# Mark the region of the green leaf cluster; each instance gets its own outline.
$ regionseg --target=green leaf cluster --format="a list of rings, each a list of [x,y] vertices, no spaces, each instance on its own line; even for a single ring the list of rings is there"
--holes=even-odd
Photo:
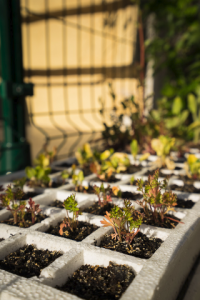
[[[162,95],[166,97],[167,102],[165,107],[168,111],[165,122],[168,129],[174,133],[174,136],[178,136],[190,139],[193,137],[193,132],[187,130],[187,125],[190,120],[191,114],[195,113],[194,107],[197,102],[192,99],[192,107],[189,99],[191,93],[197,96],[197,90],[199,89],[200,81],[200,23],[199,21],[200,17],[199,2],[196,0],[165,0],[161,1],[155,0],[141,1],[141,7],[144,21],[148,16],[153,14],[155,18],[154,23],[154,27],[155,33],[154,38],[145,42],[147,58],[153,59],[155,74],[164,69],[165,75],[164,83],[162,89]],[[193,123],[196,118],[193,117]]]

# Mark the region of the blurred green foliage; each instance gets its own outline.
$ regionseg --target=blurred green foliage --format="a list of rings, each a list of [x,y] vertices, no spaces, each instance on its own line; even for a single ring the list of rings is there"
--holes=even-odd
[[[141,1],[143,16],[143,20],[148,16],[146,15],[153,13],[155,16],[155,38],[151,41],[146,39],[146,52],[148,56],[154,59],[155,72],[163,69],[167,70],[167,73],[164,84],[162,88],[162,94],[169,99],[172,99],[177,96],[181,97],[184,101],[184,108],[187,108],[187,97],[189,93],[194,93],[200,83],[200,5],[198,0],[150,0]]]

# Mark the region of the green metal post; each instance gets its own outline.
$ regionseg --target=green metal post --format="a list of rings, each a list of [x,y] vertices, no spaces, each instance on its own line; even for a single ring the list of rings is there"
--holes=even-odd
[[[30,84],[23,84],[23,77],[22,52],[21,30],[20,13],[20,0],[0,0],[0,36],[1,42],[0,51],[0,55],[2,70],[2,81],[0,87],[0,95],[2,99],[2,110],[4,141],[0,148],[0,174],[4,174],[8,172],[11,172],[22,169],[30,164],[30,147],[25,138],[25,95],[33,95],[33,86]]]

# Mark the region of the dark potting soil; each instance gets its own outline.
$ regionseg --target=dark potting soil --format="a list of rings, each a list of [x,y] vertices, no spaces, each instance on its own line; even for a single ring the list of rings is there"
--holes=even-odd
[[[85,167],[83,168],[79,168],[83,171],[84,177],[91,175],[92,173],[90,169],[90,167]]]
[[[106,211],[110,212],[111,210],[114,206],[113,204],[109,203],[108,203],[105,205],[101,207],[98,203],[99,202],[95,202],[93,205],[87,208],[82,209],[83,212],[85,212],[97,215],[102,215],[102,216],[106,215]]]
[[[152,237],[148,237],[140,232],[135,236],[135,237],[129,246],[126,241],[120,242],[118,240],[112,239],[111,234],[106,234],[101,241],[99,247],[101,247],[111,250],[134,256],[147,259],[150,258],[161,245],[163,241],[161,239]]]
[[[129,185],[137,186],[137,180],[134,180],[133,183],[129,184],[131,183],[126,184]],[[147,185],[149,183],[147,182],[149,181],[145,180],[143,185]]]
[[[69,183],[70,182],[65,181],[64,183],[61,181],[53,181],[51,187],[52,188],[57,188],[63,185],[65,185]]]
[[[174,174],[166,174],[162,173],[159,169],[159,177],[168,178]],[[147,176],[152,175],[150,176],[154,175],[156,170],[150,170],[152,171],[148,170],[144,175],[143,173],[143,176]]]
[[[177,198],[177,205],[175,207],[180,208],[191,209],[194,205],[196,203],[191,200],[185,200]]]
[[[82,187],[78,186],[76,191],[74,187],[73,187],[69,189],[66,190],[71,191],[72,191],[84,193],[89,194],[94,194],[94,189],[92,185],[88,185],[88,187],[80,186]]]
[[[49,206],[54,207],[55,207],[59,208],[64,209],[63,202],[59,200],[54,200],[54,202],[50,204],[49,205]]]
[[[41,270],[48,266],[51,263],[56,259],[62,255],[62,253],[55,251],[43,250],[39,250],[33,245],[25,245],[25,246],[21,248],[16,251],[11,253],[4,258],[4,260],[0,260],[0,269],[2,269],[11,273],[28,278],[30,278],[34,276],[39,276],[41,272]]]
[[[110,178],[105,180],[106,181],[102,180],[98,179],[100,178],[95,178],[89,181],[94,182],[102,182],[102,183],[106,182],[111,183],[115,183],[121,180],[114,177],[116,176],[111,176]]]
[[[20,226],[20,224],[19,220],[17,224],[14,224],[14,219],[12,215],[8,220],[0,221],[0,223],[8,224],[9,225],[16,226],[20,227],[27,228],[33,225],[32,222],[31,213],[26,213],[25,216],[25,224],[22,225],[24,226]],[[39,213],[36,217],[35,220],[35,224],[38,223],[39,223],[48,217],[48,216]]]
[[[54,174],[59,172],[59,170],[53,169],[52,168],[50,174]]]
[[[84,299],[89,300],[115,300],[120,298],[132,281],[135,276],[133,270],[129,266],[123,265],[118,265],[110,261],[108,267],[101,267],[98,265],[94,266],[88,265],[82,265],[67,281],[62,287],[55,287],[62,291],[70,293]]]
[[[33,186],[35,187],[50,188],[57,188],[63,185],[65,185],[69,183],[70,182],[65,181],[64,183],[62,180],[53,180],[51,186],[47,185],[49,184],[45,185],[40,184],[42,185]],[[28,182],[27,181],[27,185],[32,187],[32,185]]]
[[[180,158],[179,158],[175,160],[175,163],[184,163],[186,160],[186,158],[184,157]]]
[[[41,194],[43,193],[28,192],[27,192],[25,193],[24,194],[24,195],[21,200],[29,200],[29,198],[32,198]]]
[[[200,179],[196,178],[197,179],[193,178],[188,178],[188,176],[182,175],[181,174],[178,178],[178,179],[183,180],[184,184],[193,185],[195,181],[200,181]]]
[[[200,193],[200,189],[195,188],[193,185],[189,184],[185,184],[184,186],[180,186],[175,184],[173,184],[169,186],[169,189],[172,190],[184,192],[189,193],[195,193],[199,194]]]
[[[51,225],[49,229],[46,232],[46,233],[61,237],[66,238],[73,239],[71,240],[81,241],[97,229],[99,228],[99,227],[93,224],[87,223],[88,222],[79,221],[76,228],[73,229],[73,231],[66,227],[63,228],[63,233],[62,237],[59,233],[60,227],[61,222],[54,226]]]
[[[131,200],[138,200],[142,198],[143,197],[142,194],[134,192],[124,191],[126,192],[122,192],[122,194],[121,198]],[[113,197],[118,197],[114,195]]]
[[[63,167],[70,168],[74,163],[74,165],[78,165],[78,161],[75,159],[72,163],[66,162],[60,163],[62,164],[56,165],[59,167]]]
[[[150,225],[158,227],[172,229],[180,223],[167,218],[168,217],[169,217],[175,220],[180,221],[180,219],[172,215],[166,214],[164,220],[164,222],[161,221],[161,218],[155,221],[156,220],[154,220],[152,215],[151,214],[148,218],[144,215],[143,221],[142,222],[147,225]]]
[[[121,171],[120,173],[125,174],[131,174],[141,171],[143,167],[142,166],[130,165],[125,171]]]

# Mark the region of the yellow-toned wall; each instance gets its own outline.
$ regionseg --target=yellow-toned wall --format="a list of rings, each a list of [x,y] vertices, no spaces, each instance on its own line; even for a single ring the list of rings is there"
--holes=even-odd
[[[50,146],[60,146],[59,155],[64,156],[72,146],[77,147],[87,140],[97,138],[100,134],[91,134],[92,131],[101,131],[103,119],[99,112],[101,108],[99,98],[105,99],[106,108],[106,118],[108,122],[113,100],[109,95],[108,83],[112,82],[118,103],[125,97],[134,94],[138,102],[141,97],[141,88],[138,88],[137,71],[133,61],[134,56],[137,30],[137,6],[130,5],[120,9],[110,15],[108,11],[76,15],[60,16],[46,20],[38,17],[46,12],[53,14],[59,10],[75,8],[101,4],[103,0],[21,0],[22,26],[23,48],[23,58],[25,73],[25,81],[35,83],[34,96],[26,99],[30,124],[27,125],[27,136],[32,148],[32,158],[36,155],[45,142],[45,133],[50,139]],[[74,132],[81,132],[88,133],[81,136],[63,138],[64,134],[70,134]],[[108,22],[117,19],[114,27],[104,26],[105,20]],[[32,18],[39,19],[29,23],[25,20],[27,16]],[[119,0],[107,0],[106,3],[113,3],[113,7]],[[107,70],[106,74],[101,72],[103,67]],[[90,67],[95,67],[92,75]],[[82,74],[77,75],[77,67]],[[49,68],[49,77],[45,72]],[[77,29],[77,24],[83,27]],[[50,138],[61,136],[57,139]]]

